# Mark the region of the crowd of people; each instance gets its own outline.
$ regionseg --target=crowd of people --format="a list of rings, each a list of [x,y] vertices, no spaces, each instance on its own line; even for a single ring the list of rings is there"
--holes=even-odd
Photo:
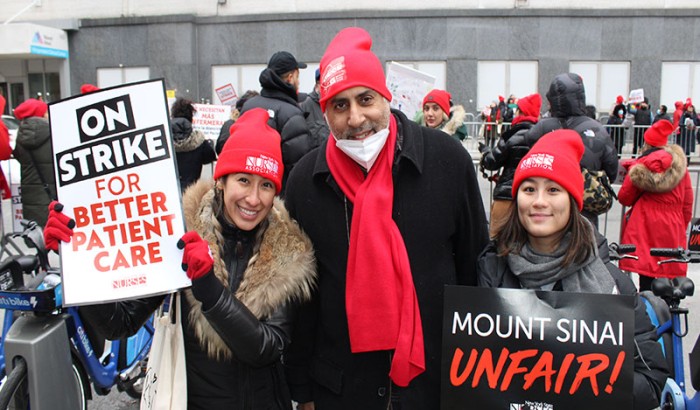
[[[183,267],[193,284],[183,292],[182,318],[186,355],[188,409],[291,409],[294,401],[299,409],[423,409],[440,408],[444,285],[634,295],[634,409],[656,408],[669,370],[633,280],[605,258],[607,243],[597,230],[599,214],[587,207],[586,171],[612,181],[618,174],[620,139],[589,115],[582,78],[570,72],[555,76],[546,94],[547,116],[543,119],[541,94],[501,97],[482,112],[485,143],[480,146],[482,168],[498,173],[488,220],[471,155],[460,143],[467,137],[464,108],[444,89],[427,92],[414,119],[392,108],[382,63],[372,50],[372,39],[365,29],[351,27],[341,30],[327,46],[315,75],[316,86],[304,101],[299,101],[299,70],[307,68],[289,52],[275,52],[260,76],[261,92],[248,92],[238,101],[214,148],[192,129],[192,102],[178,98],[171,113],[187,232],[182,238]],[[669,142],[669,137],[694,130],[696,118],[690,100],[677,116],[651,115],[648,103],[632,107],[619,98],[610,115],[622,120],[632,111],[638,123],[649,122],[632,159],[621,163],[627,174],[618,194],[620,203],[630,207],[622,240],[636,244],[641,254],[650,247],[684,247],[693,201],[684,148]],[[109,340],[133,334],[164,300],[162,296],[80,307],[85,320]],[[70,218],[59,210],[49,184],[41,205],[48,210],[45,241],[56,251],[58,241],[71,241]],[[660,269],[649,256],[619,264],[623,270],[640,274],[639,288],[648,288],[651,278],[685,275],[684,265]],[[20,111],[24,129],[41,120],[45,106]],[[261,154],[275,163],[274,167],[247,169],[246,158]],[[216,161],[212,181],[201,177],[201,166]],[[669,228],[663,236],[653,230],[661,219]]]

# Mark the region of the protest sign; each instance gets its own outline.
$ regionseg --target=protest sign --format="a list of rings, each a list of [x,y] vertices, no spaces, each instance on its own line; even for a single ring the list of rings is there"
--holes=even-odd
[[[645,90],[641,89],[630,90],[629,102],[635,104],[640,103],[644,101],[644,91]]]
[[[222,104],[230,106],[234,106],[238,98],[235,90],[231,83],[224,85],[215,89],[216,94]]]
[[[442,363],[442,409],[472,408],[485,409],[588,409],[605,410],[632,408],[634,325],[633,296],[589,294],[448,286],[445,292]]]
[[[688,241],[688,249],[692,251],[700,251],[700,218],[692,218],[690,228],[690,233]]]
[[[392,95],[391,107],[402,111],[409,119],[413,120],[418,113],[422,111],[422,101],[426,94],[433,89],[435,82],[435,77],[425,73],[395,62],[389,62],[386,75],[386,83],[388,88]]]
[[[175,246],[185,230],[163,80],[153,80],[105,89],[90,94],[75,96],[49,105],[51,134],[56,176],[58,200],[65,205],[64,212],[76,220],[74,234],[70,243],[62,242],[60,247],[64,305],[75,305],[126,299],[168,292],[190,285],[190,281],[181,268],[182,252]]]
[[[192,125],[194,130],[199,130],[209,139],[215,141],[217,140],[223,123],[231,118],[231,107],[226,105],[198,104],[193,104],[196,111],[193,117]]]

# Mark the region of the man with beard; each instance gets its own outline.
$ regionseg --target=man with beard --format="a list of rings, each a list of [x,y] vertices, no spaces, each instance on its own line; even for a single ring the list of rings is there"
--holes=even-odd
[[[380,61],[371,50],[372,38],[364,29],[353,27],[341,30],[331,42],[321,60],[321,104],[332,136],[298,163],[288,181],[286,203],[291,214],[313,241],[320,276],[313,300],[300,312],[285,363],[293,399],[304,409],[423,409],[440,407],[440,371],[443,286],[476,284],[476,258],[487,242],[487,224],[472,159],[459,142],[440,131],[419,126],[399,111],[390,109],[391,96]]]

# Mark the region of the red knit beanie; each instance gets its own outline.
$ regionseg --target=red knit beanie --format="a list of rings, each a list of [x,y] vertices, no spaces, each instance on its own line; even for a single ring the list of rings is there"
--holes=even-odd
[[[96,91],[100,90],[99,89],[99,88],[92,84],[86,83],[87,84],[83,84],[80,89],[81,94],[84,94]]]
[[[622,95],[618,95],[616,98],[616,104],[621,104],[623,103],[624,99]]]
[[[565,129],[559,129],[546,134],[540,138],[520,162],[514,176],[512,188],[512,197],[516,198],[519,186],[525,179],[533,177],[543,177],[551,180],[562,186],[577,202],[580,211],[583,206],[583,198],[584,180],[581,172],[580,161],[584,152],[584,146],[580,135],[576,131]]]
[[[46,103],[37,99],[29,99],[18,105],[14,110],[14,115],[17,119],[21,120],[30,117],[42,117],[46,114],[48,107]]]
[[[674,131],[674,127],[672,123],[667,120],[660,120],[653,124],[644,134],[644,141],[649,145],[655,147],[659,147],[663,146],[667,144],[669,135]]]
[[[449,115],[450,111],[450,103],[451,97],[450,93],[444,90],[434,89],[425,96],[423,100],[422,106],[425,106],[426,103],[431,102],[436,103],[442,110],[445,114]]]
[[[520,98],[517,103],[517,106],[522,115],[538,118],[540,114],[541,105],[542,101],[541,96],[537,93]]]
[[[242,114],[230,128],[230,136],[226,142],[217,161],[214,174],[214,179],[233,173],[246,173],[259,175],[270,180],[275,184],[277,194],[281,189],[284,166],[282,161],[281,146],[281,139],[279,133],[268,125],[269,115],[267,111],[261,108],[254,108]]]
[[[382,64],[379,59],[371,50],[372,40],[368,32],[358,27],[349,27],[340,31],[329,44],[320,62],[321,75],[320,88],[320,106],[324,113],[326,109],[326,104],[329,99],[341,92],[350,88],[361,86],[367,87],[377,92],[391,102],[392,96],[386,85],[386,81]]]

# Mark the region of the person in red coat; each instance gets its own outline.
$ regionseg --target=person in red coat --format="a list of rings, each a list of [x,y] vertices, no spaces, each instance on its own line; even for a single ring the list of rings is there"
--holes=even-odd
[[[622,205],[631,207],[625,214],[621,242],[636,245],[636,253],[638,260],[624,259],[619,262],[619,268],[640,274],[639,291],[650,289],[653,278],[683,276],[687,274],[687,266],[683,264],[656,264],[660,258],[649,255],[650,248],[667,248],[686,247],[686,229],[692,217],[693,205],[693,192],[683,148],[675,144],[668,144],[668,136],[675,130],[671,122],[663,120],[654,124],[644,136],[645,143],[640,157],[623,163],[628,172],[618,193],[618,200]]]
[[[12,148],[10,144],[9,132],[7,126],[0,119],[0,160],[7,160],[11,158],[12,152]],[[2,170],[0,168],[0,197],[3,199],[9,199],[11,195],[9,184]],[[0,94],[0,113],[4,112],[6,104],[5,98]]]

